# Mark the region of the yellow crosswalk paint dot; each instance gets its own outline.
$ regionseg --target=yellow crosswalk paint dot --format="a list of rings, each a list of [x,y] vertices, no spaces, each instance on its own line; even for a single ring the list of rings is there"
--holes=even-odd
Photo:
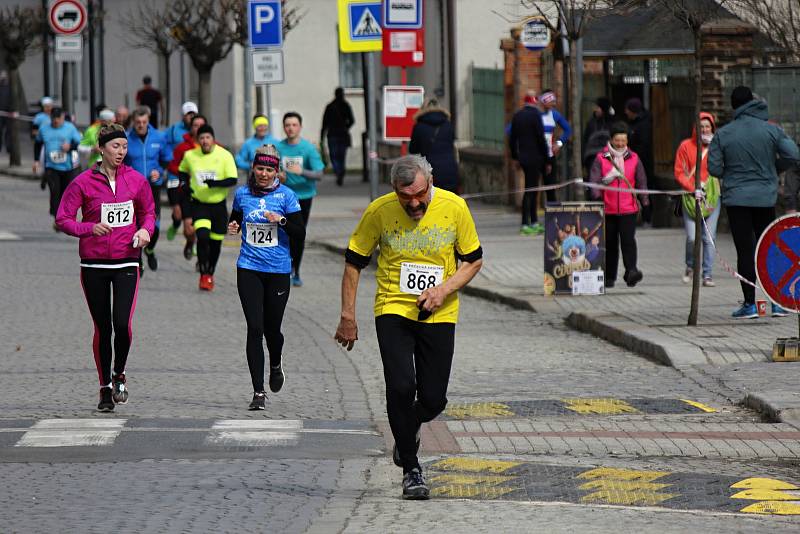
[[[766,489],[747,489],[731,496],[732,499],[740,499],[764,501],[793,501],[800,500],[800,493],[794,494],[778,490]]]
[[[628,480],[628,481],[637,480],[649,482],[670,474],[670,472],[650,471],[616,468],[599,467],[579,474],[576,478],[592,480],[590,479],[597,479]]]
[[[760,502],[749,505],[740,511],[744,513],[762,514],[783,515],[800,515],[800,502],[770,501]]]
[[[709,413],[714,413],[718,412],[718,410],[705,404],[695,401],[684,399],[679,399],[683,402],[687,404],[697,408],[704,412]]]
[[[522,464],[523,462],[478,459],[478,458],[453,457],[441,460],[434,463],[430,467],[432,470],[445,471],[476,472],[502,473],[512,468]]]
[[[432,494],[436,496],[456,498],[472,498],[495,499],[521,488],[513,486],[500,486],[500,484],[514,481],[519,477],[509,476],[453,474],[442,474],[430,478],[433,486]]]
[[[483,402],[481,403],[453,404],[448,406],[445,411],[446,415],[455,419],[476,418],[511,417],[515,415],[508,405],[496,402]]]
[[[640,411],[623,400],[610,398],[566,398],[560,400],[564,403],[566,408],[577,413],[584,414],[599,414],[603,415],[614,414],[626,414],[624,413],[635,414],[640,413]]]
[[[731,488],[740,489],[761,489],[784,490],[796,490],[800,489],[796,486],[790,483],[776,479],[764,478],[759,478],[749,478],[738,482],[730,486]]]

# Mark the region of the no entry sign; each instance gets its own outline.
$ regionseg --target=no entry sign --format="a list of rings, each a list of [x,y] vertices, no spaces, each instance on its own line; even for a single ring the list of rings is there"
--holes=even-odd
[[[788,310],[795,312],[800,312],[800,214],[791,214],[782,217],[773,222],[763,233],[756,248],[756,270],[758,282],[772,302]]]

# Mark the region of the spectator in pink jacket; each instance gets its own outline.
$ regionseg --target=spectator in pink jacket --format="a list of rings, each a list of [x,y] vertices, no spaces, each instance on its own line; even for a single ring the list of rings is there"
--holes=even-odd
[[[596,157],[590,172],[590,181],[608,186],[608,190],[592,189],[593,198],[603,199],[605,205],[606,269],[605,277],[606,287],[614,287],[617,275],[619,252],[621,247],[625,272],[623,279],[629,287],[633,287],[643,278],[643,274],[637,267],[637,246],[635,236],[637,217],[641,205],[646,206],[650,203],[646,194],[636,195],[631,189],[647,189],[647,178],[642,163],[637,154],[628,148],[628,126],[622,122],[618,122],[611,126],[609,143]]]
[[[64,233],[80,238],[79,249],[82,285],[94,325],[93,351],[100,382],[99,411],[109,412],[114,410],[115,404],[125,404],[128,398],[125,369],[132,338],[131,326],[138,291],[140,251],[149,243],[155,224],[154,202],[148,181],[140,173],[121,163],[127,153],[127,138],[122,125],[112,124],[100,128],[98,139],[102,160],[76,177],[66,189],[57,212],[56,223]],[[112,333],[115,358],[112,377]],[[83,214],[81,220],[76,220],[79,208]]]

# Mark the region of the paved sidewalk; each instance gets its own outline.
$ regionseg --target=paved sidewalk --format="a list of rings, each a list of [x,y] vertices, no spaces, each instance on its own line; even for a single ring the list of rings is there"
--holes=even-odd
[[[502,207],[471,200],[471,207],[485,252],[484,267],[466,291],[471,294],[498,301],[520,308],[563,315],[571,327],[594,334],[642,355],[678,369],[730,398],[760,411],[770,419],[800,425],[800,363],[776,363],[770,361],[772,345],[776,338],[798,336],[798,322],[795,316],[738,321],[729,317],[742,298],[739,283],[723,270],[718,261],[713,274],[717,287],[701,289],[699,326],[691,328],[686,326],[692,289],[680,280],[684,269],[684,231],[678,228],[638,230],[639,264],[645,278],[635,289],[627,288],[621,280],[604,297],[543,296],[543,238],[518,236],[519,214]],[[344,250],[349,235],[368,201],[368,187],[351,179],[341,189],[328,182],[321,183],[319,196],[315,198],[307,239],[335,250]],[[729,234],[719,234],[718,239],[719,252],[730,264],[735,264],[735,251]],[[383,185],[380,192],[389,191],[389,186]]]

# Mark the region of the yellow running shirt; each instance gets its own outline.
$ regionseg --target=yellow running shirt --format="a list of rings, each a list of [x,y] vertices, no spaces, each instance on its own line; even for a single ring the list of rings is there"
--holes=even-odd
[[[416,321],[419,313],[416,303],[419,294],[428,287],[439,285],[453,275],[457,268],[456,254],[466,256],[480,248],[480,243],[470,211],[465,201],[456,195],[443,189],[434,189],[433,199],[421,221],[415,221],[408,216],[393,192],[374,200],[367,208],[350,238],[349,250],[369,258],[376,246],[380,246],[376,276],[377,286],[375,301],[375,315],[396,314]],[[455,291],[447,297],[442,306],[424,322],[430,323],[456,323],[458,318],[458,295]]]
[[[210,153],[204,154],[199,146],[185,153],[178,172],[184,172],[190,175],[190,183],[192,191],[192,198],[200,202],[208,204],[215,204],[223,201],[227,198],[229,187],[209,187],[204,183],[209,180],[223,180],[227,178],[236,178],[238,174],[234,159],[230,152],[216,144]]]

